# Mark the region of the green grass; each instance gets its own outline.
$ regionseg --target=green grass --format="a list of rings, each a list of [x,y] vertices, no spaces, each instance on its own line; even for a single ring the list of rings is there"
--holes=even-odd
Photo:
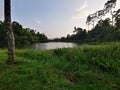
[[[4,63],[7,59],[7,50],[0,50],[0,90],[120,90],[120,43],[111,43],[113,44],[100,45],[90,46],[80,47],[65,49],[59,49],[47,51],[28,50],[26,49],[20,50],[16,50],[17,60],[20,63],[17,65],[8,65]]]

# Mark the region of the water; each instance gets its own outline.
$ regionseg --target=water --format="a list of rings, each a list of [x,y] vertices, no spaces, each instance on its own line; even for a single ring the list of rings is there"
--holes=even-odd
[[[47,43],[37,43],[32,45],[32,48],[38,50],[48,50],[60,48],[70,48],[78,46],[79,45],[75,43],[71,43],[61,42],[49,42]]]

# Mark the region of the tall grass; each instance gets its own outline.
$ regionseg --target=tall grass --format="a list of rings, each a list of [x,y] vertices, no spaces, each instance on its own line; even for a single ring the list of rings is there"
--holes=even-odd
[[[5,60],[7,59],[7,51],[5,50],[0,50],[0,90],[51,90],[119,90],[120,88],[120,43],[115,43],[113,44],[89,46],[64,49],[59,49],[47,51],[28,50],[26,49],[20,50],[16,50],[17,58],[19,62],[19,64],[15,65],[9,65],[5,64]]]

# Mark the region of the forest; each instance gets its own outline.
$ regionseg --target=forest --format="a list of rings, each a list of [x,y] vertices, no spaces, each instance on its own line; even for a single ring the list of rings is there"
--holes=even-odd
[[[96,25],[95,27],[90,30],[89,31],[85,29],[78,27],[74,27],[74,30],[72,35],[68,34],[66,37],[56,38],[52,40],[49,40],[47,36],[44,34],[39,33],[41,32],[35,32],[37,31],[29,28],[23,28],[22,25],[17,22],[14,21],[12,24],[13,29],[15,36],[16,47],[19,47],[24,45],[25,46],[35,43],[42,43],[50,41],[58,42],[62,41],[63,42],[77,42],[82,43],[99,42],[113,42],[120,41],[120,13],[118,13],[120,10],[120,8],[115,14],[114,20],[114,25],[112,25],[112,22],[110,18],[106,18],[105,20],[99,20],[97,24]],[[4,29],[4,24],[5,26],[4,22],[0,21],[0,47],[6,47],[7,45],[7,36],[6,38],[7,34],[6,31]]]
[[[12,22],[11,17],[11,6],[15,5],[10,2],[14,0],[4,0],[4,21],[0,21],[0,90],[120,90],[120,9],[115,9],[118,0],[105,0],[107,1],[104,5],[103,9],[99,10],[92,14],[89,14],[86,21],[86,25],[88,26],[88,29],[84,29],[78,26],[73,26],[74,30],[72,35],[68,34],[67,36],[59,38],[52,39],[52,40],[48,38],[45,34],[38,31],[30,28],[26,28],[17,21]],[[74,42],[83,43],[82,45],[78,45],[73,47],[61,48],[57,47],[56,49],[41,49],[29,48],[30,44],[39,43],[38,46],[42,45],[47,47],[46,42],[50,43],[53,42],[57,43],[59,42],[66,43],[71,42],[75,44]],[[37,3],[45,3],[45,10],[41,13],[45,20],[46,18],[44,13],[49,4],[46,4],[48,2],[52,5],[51,0],[35,0],[37,5]],[[89,6],[86,4],[97,3],[98,0],[92,0],[95,2],[89,2],[85,0],[84,1],[82,8]],[[60,8],[56,9],[60,3],[64,4],[66,0],[59,0],[60,2],[54,3],[57,7],[53,9],[60,10]],[[69,0],[64,6],[68,5],[70,2],[77,4],[76,0]],[[27,3],[31,1],[33,6],[33,1],[31,0],[21,0],[22,4],[27,1]],[[50,15],[51,14],[49,11],[49,15],[47,13],[47,17]],[[40,4],[38,9],[42,8]],[[27,8],[26,3],[24,9]],[[96,44],[90,44],[88,43],[98,43]],[[54,26],[57,25],[57,21]],[[81,0],[78,1],[82,3]],[[41,23],[38,21],[39,25]],[[47,45],[51,47],[50,44]],[[28,13],[28,11],[24,11]],[[31,9],[33,8],[28,7]],[[89,27],[92,26],[92,28]],[[51,27],[48,28],[51,29]]]
[[[12,24],[13,31],[15,35],[14,34],[15,38],[16,47],[22,47],[30,45],[34,43],[40,42],[38,43],[43,42],[47,42],[48,40],[47,36],[44,34],[39,33],[41,32],[35,32],[37,31],[29,28],[23,28],[22,25],[17,22],[14,21]],[[1,21],[0,22],[0,47],[5,47],[3,48],[7,47],[7,31],[5,29],[5,23]]]
[[[67,42],[65,41],[72,42],[70,41],[75,42],[87,43],[90,42],[113,42],[120,41],[120,9],[119,9],[116,11],[112,11],[113,6],[109,7],[109,2],[108,2],[105,4],[107,9],[98,11],[96,13],[92,14],[90,14],[87,18],[86,24],[88,25],[88,30],[84,29],[80,27],[76,28],[78,27],[74,27],[74,31],[72,32],[75,33],[71,35],[69,34],[65,37],[57,38],[52,41],[63,41]],[[110,13],[112,18],[106,17],[108,18],[103,19],[101,18],[105,16],[105,14],[107,14]],[[91,30],[89,30],[89,25],[92,25],[93,26]],[[94,27],[95,22],[97,22],[97,23]],[[114,6],[114,3],[113,4]]]
[[[48,39],[48,37],[44,34],[39,33],[41,32],[36,32],[39,30],[35,30],[28,28],[23,28],[23,26],[17,22],[15,20],[12,24],[13,31],[15,35],[15,41],[16,47],[23,46],[23,45],[26,46],[34,43],[55,42],[77,42],[82,43],[99,42],[113,42],[120,41],[120,9],[116,10],[112,10],[115,8],[117,0],[109,0],[104,4],[104,8],[101,10],[99,10],[92,14],[88,15],[86,22],[86,24],[87,26],[88,24],[88,29],[84,29],[80,27],[74,27],[73,34],[71,35],[69,34],[65,37],[58,38],[58,37],[55,38],[51,40],[52,39]],[[5,23],[1,21],[0,22],[0,47],[6,47],[7,45],[7,31],[5,31]],[[110,14],[110,16],[109,18],[107,14]],[[92,24],[92,28],[89,28],[90,25],[91,26]],[[105,19],[102,18],[106,17],[105,18]]]

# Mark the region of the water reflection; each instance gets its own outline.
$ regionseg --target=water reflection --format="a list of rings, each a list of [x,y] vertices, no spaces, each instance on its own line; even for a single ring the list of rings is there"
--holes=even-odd
[[[61,42],[49,42],[47,43],[37,43],[32,45],[33,50],[34,49],[41,50],[47,50],[61,48],[67,48],[79,46],[75,43],[71,43]]]

